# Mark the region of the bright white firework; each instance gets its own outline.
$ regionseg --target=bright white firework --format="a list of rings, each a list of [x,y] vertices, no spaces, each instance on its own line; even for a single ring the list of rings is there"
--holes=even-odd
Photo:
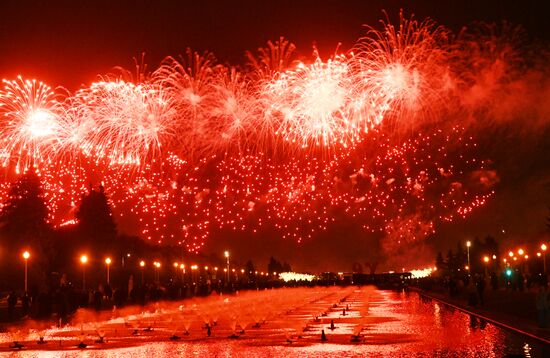
[[[4,88],[0,92],[0,139],[2,143],[0,151],[0,160],[4,167],[14,163],[16,171],[27,168],[38,162],[50,162],[58,152],[67,134],[67,127],[63,117],[63,108],[58,100],[58,96],[50,87],[43,83],[35,80],[24,80],[20,75],[15,81],[3,80]]]
[[[307,65],[300,62],[296,69],[281,73],[265,86],[265,95],[268,106],[266,115],[275,122],[276,135],[281,136],[285,141],[305,147],[328,146],[339,144],[346,146],[352,141],[354,134],[353,124],[349,119],[348,105],[353,101],[353,95],[348,64],[345,56],[337,56],[324,63],[319,57],[313,64]]]
[[[111,164],[143,164],[146,158],[159,155],[163,141],[169,141],[173,133],[173,128],[176,111],[170,98],[164,89],[158,86],[145,83],[137,84],[117,80],[92,83],[90,87],[79,91],[76,96],[80,101],[81,107],[79,112],[84,130],[80,148],[86,154],[108,159]]]

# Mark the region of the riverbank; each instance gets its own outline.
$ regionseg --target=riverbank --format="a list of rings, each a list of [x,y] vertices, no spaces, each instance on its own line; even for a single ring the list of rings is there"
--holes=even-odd
[[[445,293],[434,290],[428,290],[415,287],[411,287],[411,289],[426,297],[436,300],[467,313],[475,315],[503,328],[517,332],[538,340],[550,345],[550,328],[542,328],[538,327],[536,314],[535,299],[536,293],[529,291],[524,292],[500,290],[485,290],[484,295],[484,306],[477,305],[475,306],[468,305],[468,299],[465,293],[452,297]]]

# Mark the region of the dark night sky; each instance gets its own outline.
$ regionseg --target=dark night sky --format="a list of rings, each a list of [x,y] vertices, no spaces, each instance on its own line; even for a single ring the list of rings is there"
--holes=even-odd
[[[4,0],[0,2],[0,76],[9,78],[21,73],[39,78],[52,85],[62,85],[72,89],[95,80],[95,74],[108,72],[114,65],[132,66],[132,58],[146,52],[149,65],[154,66],[165,56],[181,54],[187,46],[200,51],[208,50],[214,52],[221,61],[236,64],[242,63],[245,51],[255,49],[271,39],[276,39],[282,35],[295,42],[303,54],[310,54],[313,41],[317,43],[322,55],[331,54],[340,41],[347,50],[364,31],[362,24],[375,25],[383,15],[381,10],[386,9],[391,17],[396,17],[400,8],[421,18],[429,16],[439,23],[456,30],[476,20],[497,21],[504,19],[524,25],[531,35],[547,39],[550,33],[543,1],[445,1],[445,7],[441,1],[368,1],[364,0],[342,1],[335,0],[307,1],[288,0],[278,1],[154,1],[132,0],[112,1],[98,0],[94,1],[52,0],[48,1]]]
[[[548,41],[550,37],[546,1],[390,1],[342,0],[310,1],[289,0],[281,1],[130,1],[79,1],[73,0],[49,1],[1,0],[0,5],[0,78],[12,78],[19,74],[40,79],[53,86],[61,85],[73,90],[96,79],[97,74],[109,72],[114,66],[132,67],[134,57],[145,51],[147,63],[154,68],[164,56],[182,54],[187,46],[199,51],[211,50],[222,63],[243,64],[245,50],[253,50],[282,35],[294,42],[300,53],[309,55],[312,43],[316,43],[323,57],[333,53],[339,41],[346,50],[364,33],[363,24],[376,25],[384,8],[394,20],[400,8],[420,19],[428,17],[456,31],[476,20],[491,22],[505,20],[524,26],[531,38]],[[510,241],[543,231],[545,211],[550,202],[550,185],[547,154],[550,147],[547,140],[531,141],[523,156],[509,148],[523,143],[524,138],[515,138],[502,157],[501,164],[505,171],[497,196],[489,205],[457,225],[444,227],[434,240],[434,247],[444,248],[448,241],[454,248],[456,240],[489,233],[496,235],[504,228]],[[208,243],[206,251],[218,252],[229,246],[240,253],[243,261],[261,251],[263,258],[271,253],[289,260],[299,268],[349,269],[342,259],[365,262],[373,250],[374,242],[351,230],[349,234],[339,236],[332,232],[317,240],[300,246],[274,238],[226,240],[216,237]]]

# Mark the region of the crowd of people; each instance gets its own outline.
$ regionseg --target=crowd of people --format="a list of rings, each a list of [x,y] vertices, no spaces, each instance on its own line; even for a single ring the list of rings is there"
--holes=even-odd
[[[199,296],[206,296],[214,292],[233,292],[248,289],[260,289],[281,286],[285,283],[275,277],[268,279],[259,280],[251,278],[242,278],[238,280],[196,278],[196,282],[179,279],[170,279],[165,282],[140,282],[130,274],[128,279],[113,287],[107,283],[102,283],[92,289],[84,289],[75,287],[72,283],[61,280],[60,285],[44,290],[39,290],[34,286],[27,292],[18,293],[12,290],[7,296],[7,313],[3,318],[8,321],[12,321],[27,317],[38,319],[53,319],[63,323],[70,319],[71,315],[79,308],[84,307],[99,311],[127,305],[141,305],[162,300],[175,300]]]

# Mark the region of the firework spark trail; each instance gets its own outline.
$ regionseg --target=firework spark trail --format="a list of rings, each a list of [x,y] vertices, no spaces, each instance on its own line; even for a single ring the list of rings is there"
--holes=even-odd
[[[221,179],[218,189],[217,212],[217,221],[220,225],[236,230],[247,231],[255,233],[267,227],[273,228],[284,238],[292,238],[298,241],[313,237],[317,232],[326,230],[327,225],[334,220],[330,215],[329,203],[324,200],[326,173],[324,173],[325,164],[316,158],[304,159],[298,159],[288,162],[277,162],[258,155],[246,155],[239,158],[229,158],[220,162],[219,166]]]
[[[103,158],[108,158],[112,164],[130,164],[134,163],[140,165],[150,156],[158,155],[161,150],[161,143],[169,141],[164,138],[174,136],[173,128],[176,111],[167,93],[162,87],[149,84],[135,84],[117,80],[115,81],[93,83],[90,87],[80,90],[76,95],[81,106],[79,113],[85,129],[80,145],[82,152],[88,155]]]
[[[386,237],[384,247],[404,244],[431,235],[440,223],[468,215],[475,207],[482,206],[492,194],[498,177],[485,161],[478,159],[474,139],[465,135],[466,131],[451,124],[439,127],[440,115],[470,105],[450,95],[476,85],[460,72],[464,57],[451,55],[461,44],[449,45],[451,33],[429,21],[408,20],[401,16],[398,28],[384,21],[382,31],[371,28],[348,54],[337,54],[324,62],[316,52],[311,62],[294,60],[295,47],[283,38],[260,49],[257,57],[248,52],[249,71],[242,71],[218,64],[212,54],[201,55],[190,50],[179,60],[168,57],[156,71],[131,79],[109,76],[62,99],[44,83],[23,80],[5,81],[0,96],[0,147],[5,180],[0,187],[0,200],[5,198],[10,179],[26,169],[37,171],[42,178],[51,221],[56,226],[73,222],[74,209],[90,181],[105,185],[119,220],[133,222],[143,238],[159,243],[180,243],[192,251],[199,250],[213,231],[222,228],[256,233],[262,230],[275,230],[282,238],[309,239],[326,230],[341,214],[361,224],[369,232],[382,232]],[[407,136],[394,136],[395,130],[415,126]],[[467,48],[470,54],[476,47],[470,44]],[[473,73],[483,73],[483,68],[475,68]],[[495,61],[482,65],[491,68]]]
[[[360,39],[352,50],[353,59],[350,63],[353,68],[355,90],[361,99],[356,121],[364,129],[380,124],[389,113],[397,120],[406,120],[410,126],[413,119],[417,121],[439,107],[442,101],[453,87],[453,75],[448,71],[449,59],[449,31],[428,19],[422,22],[412,19],[406,19],[401,11],[399,24],[397,28],[388,21],[382,21],[382,31],[370,26],[366,37]]]
[[[434,233],[435,225],[447,221],[452,221],[459,217],[464,217],[476,207],[482,205],[494,194],[493,187],[498,182],[498,178],[488,162],[477,159],[479,154],[475,143],[471,137],[466,136],[464,128],[456,127],[446,134],[439,130],[428,135],[419,135],[397,145],[391,145],[390,141],[382,135],[376,142],[382,153],[373,160],[371,156],[352,156],[339,162],[339,167],[345,169],[335,179],[334,193],[329,195],[333,200],[333,206],[342,206],[347,214],[365,223],[363,228],[373,232],[382,231],[387,237],[385,248],[393,247],[421,240]]]
[[[170,153],[166,158],[155,160],[141,167],[136,172],[126,165],[108,171],[103,179],[106,187],[112,188],[110,193],[117,214],[128,216],[134,220],[136,225],[141,230],[139,234],[146,239],[159,243],[166,242],[184,244],[189,251],[196,251],[200,249],[208,237],[212,219],[211,209],[214,205],[210,187],[210,179],[203,172],[207,166],[206,159],[197,164],[191,164]],[[134,180],[127,180],[132,176]]]

